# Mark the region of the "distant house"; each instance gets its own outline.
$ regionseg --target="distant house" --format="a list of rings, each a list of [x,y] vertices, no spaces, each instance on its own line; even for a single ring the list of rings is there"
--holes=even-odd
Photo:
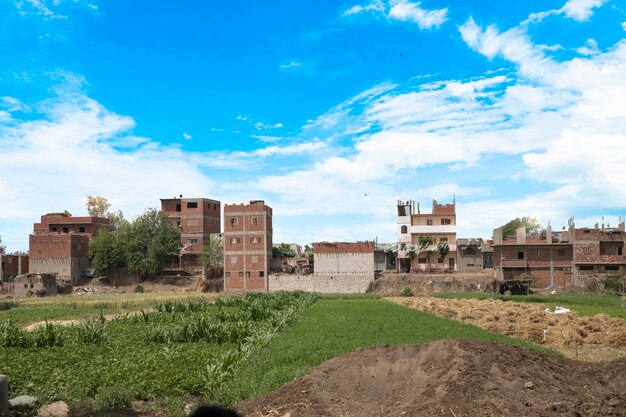
[[[626,243],[626,234],[624,220],[616,227],[612,228],[596,225],[592,228],[576,228],[573,219],[570,219],[567,230],[554,233],[549,225],[544,235],[538,236],[528,236],[523,226],[517,229],[515,236],[502,236],[501,228],[495,229],[493,247],[494,277],[498,279],[512,279],[526,273],[533,275],[537,280],[536,284],[549,285],[582,284],[584,276],[599,276],[618,273],[626,274],[626,257],[624,251]]]
[[[20,275],[11,279],[9,286],[9,295],[16,298],[52,296],[57,294],[57,285],[55,276],[51,274],[32,274]]]
[[[17,275],[25,274],[29,272],[29,255],[24,253],[16,253],[12,254],[0,254],[0,283],[8,280],[8,279]]]
[[[54,274],[61,280],[76,283],[84,274],[89,264],[88,250],[90,238],[102,229],[110,226],[109,220],[105,218],[93,217],[74,217],[67,212],[62,213],[51,213],[41,216],[41,223],[34,223],[33,232],[29,237],[29,272],[37,274],[43,274],[47,273]]]
[[[488,241],[486,241],[481,238],[460,238],[456,240],[458,272],[481,272],[485,269],[493,267],[492,258],[493,250]]]

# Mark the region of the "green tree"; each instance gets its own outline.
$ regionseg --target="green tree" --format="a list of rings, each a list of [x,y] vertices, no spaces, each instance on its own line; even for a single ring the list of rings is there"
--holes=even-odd
[[[109,275],[113,270],[126,266],[126,254],[124,245],[125,239],[120,234],[112,233],[105,229],[100,231],[97,235],[91,238],[89,245],[89,251],[91,258],[91,263],[96,271],[97,275]]]
[[[170,256],[179,254],[181,246],[179,230],[175,227],[167,216],[155,209],[149,209],[141,215],[118,231],[111,232],[103,230],[98,235],[91,239],[90,246],[90,253],[94,267],[99,274],[108,274],[115,268],[122,267],[133,273],[139,273],[145,277],[151,277],[161,272]]]
[[[203,248],[201,255],[201,261],[205,271],[205,276],[209,278],[220,276],[223,270],[223,240],[216,238],[212,238],[207,241]]]
[[[125,239],[127,268],[130,272],[139,273],[146,277],[152,277],[159,273],[163,270],[168,258],[179,253],[181,247],[180,232],[165,214],[156,209],[148,209],[130,223],[124,233]]]
[[[535,217],[522,217],[513,219],[505,224],[501,226],[502,233],[502,237],[505,238],[508,236],[512,236],[516,235],[516,229],[523,225],[526,229],[526,233],[531,236],[538,236],[542,233],[543,229]]]
[[[93,217],[106,217],[111,206],[111,205],[106,198],[100,196],[96,196],[88,195],[86,205],[88,214]]]
[[[445,270],[445,258],[449,252],[450,251],[448,243],[444,241],[445,242],[440,242],[437,246],[438,254],[439,252],[439,257],[442,263],[442,271]]]
[[[289,245],[285,243],[281,243],[281,244],[272,248],[272,254],[274,258],[279,259],[292,258],[296,257],[296,252],[291,249]]]

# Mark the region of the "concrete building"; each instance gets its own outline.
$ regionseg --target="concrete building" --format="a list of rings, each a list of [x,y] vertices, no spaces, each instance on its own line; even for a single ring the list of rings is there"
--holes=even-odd
[[[431,213],[421,213],[419,204],[410,199],[409,201],[397,201],[397,236],[398,256],[397,267],[399,272],[424,271],[430,270],[435,271],[456,271],[456,204],[454,199],[452,204],[440,204],[434,199]],[[449,251],[444,260],[440,259],[437,245],[443,242],[448,243]],[[420,237],[427,237],[432,240],[432,244],[424,248],[420,247]],[[428,250],[432,253],[429,262]]]
[[[167,215],[180,230],[182,247],[179,256],[172,264],[172,268],[180,268],[195,274],[203,272],[200,256],[205,244],[209,240],[211,235],[220,233],[220,223],[221,205],[220,201],[204,198],[181,198],[161,199],[161,211]]]
[[[76,283],[84,274],[89,264],[88,250],[90,237],[97,233],[101,229],[110,226],[109,220],[105,218],[91,217],[73,217],[67,212],[62,213],[52,213],[41,216],[41,223],[34,223],[34,232],[29,237],[29,272],[35,274],[56,274],[57,278],[69,282]]]
[[[484,269],[493,268],[492,258],[493,250],[488,242],[485,241],[481,238],[460,238],[456,240],[457,256],[457,268],[459,272],[482,272]]]
[[[494,229],[494,277],[498,279],[511,279],[528,272],[537,278],[535,285],[545,286],[550,285],[562,286],[566,284],[583,285],[585,276],[599,276],[617,273],[626,274],[626,257],[624,251],[626,244],[625,222],[621,219],[618,227],[612,228],[596,225],[592,228],[576,228],[573,219],[570,219],[567,230],[554,233],[549,225],[542,236],[528,236],[524,227],[517,228],[516,236],[503,238],[501,228]]]
[[[272,259],[272,238],[273,234],[272,223],[272,209],[261,200],[254,200],[247,204],[224,204],[224,291],[235,290],[245,290],[268,291],[268,276]]]

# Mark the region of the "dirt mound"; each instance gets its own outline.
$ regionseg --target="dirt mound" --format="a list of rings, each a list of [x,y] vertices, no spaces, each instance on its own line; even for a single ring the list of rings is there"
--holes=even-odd
[[[560,351],[571,358],[589,361],[603,361],[626,357],[626,321],[601,314],[592,316],[579,316],[573,312],[559,315],[547,314],[542,306],[525,303],[505,302],[489,299],[485,300],[469,299],[444,299],[429,297],[413,297],[409,298],[388,298],[390,300],[409,307],[441,316],[456,319],[479,326],[485,329],[551,347]]]
[[[444,340],[421,345],[405,346],[382,346],[352,352],[330,360],[313,369],[303,376],[264,396],[239,403],[235,407],[246,416],[253,417],[285,416],[296,417],[331,416],[412,416],[432,415],[457,416],[557,416],[562,415],[609,416],[626,415],[626,359],[604,364],[590,364],[527,350],[513,346],[466,340]]]
[[[368,291],[385,296],[400,296],[406,287],[410,288],[413,294],[418,295],[428,295],[439,292],[492,292],[493,288],[493,273],[455,273],[454,275],[438,273],[424,274],[401,274],[385,272],[380,278],[376,279],[371,287]]]

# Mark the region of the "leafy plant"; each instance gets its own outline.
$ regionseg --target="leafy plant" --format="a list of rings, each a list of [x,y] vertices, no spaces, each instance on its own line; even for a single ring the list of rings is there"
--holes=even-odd
[[[134,289],[134,292],[137,293],[144,293],[144,288],[142,284],[137,284]]]
[[[613,274],[613,275],[606,277],[603,282],[604,286],[605,292],[609,294],[621,295],[624,291],[624,286],[622,278],[620,274]]]
[[[410,286],[406,286],[402,288],[401,293],[402,296],[407,297],[413,296],[414,294]]]

